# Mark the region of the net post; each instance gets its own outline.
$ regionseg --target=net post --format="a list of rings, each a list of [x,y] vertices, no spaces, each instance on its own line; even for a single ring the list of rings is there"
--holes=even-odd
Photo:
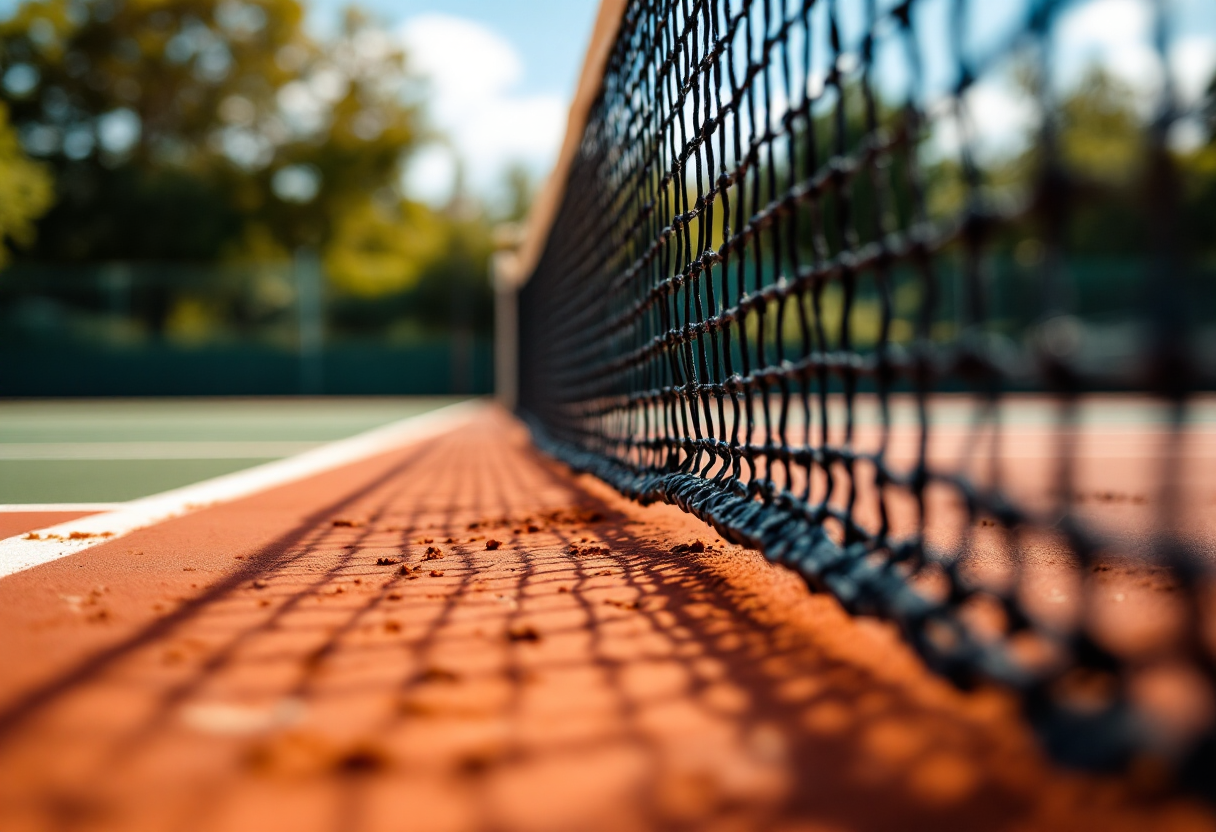
[[[518,259],[518,248],[521,238],[521,228],[514,224],[506,224],[495,230],[496,250],[490,259],[490,278],[494,293],[494,394],[497,401],[510,412],[515,409],[518,399],[518,293],[522,282]]]
[[[323,348],[324,328],[323,313],[323,277],[321,264],[315,251],[303,247],[294,252],[293,269],[297,295],[299,371],[299,393],[303,395],[317,395],[322,393],[324,385]]]

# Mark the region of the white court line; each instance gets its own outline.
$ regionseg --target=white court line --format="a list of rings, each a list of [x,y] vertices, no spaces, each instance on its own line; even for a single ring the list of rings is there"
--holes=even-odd
[[[46,460],[161,460],[232,459],[264,459],[291,456],[325,444],[319,441],[121,441],[109,442],[0,443],[0,461]]]
[[[95,502],[93,503],[56,503],[0,504],[0,513],[38,513],[61,512],[95,512],[112,511],[127,504],[120,502]]]
[[[0,578],[70,555],[152,525],[203,508],[235,500],[444,434],[467,423],[491,406],[482,401],[465,401],[396,422],[283,459],[122,504],[114,510],[64,523],[0,541]]]

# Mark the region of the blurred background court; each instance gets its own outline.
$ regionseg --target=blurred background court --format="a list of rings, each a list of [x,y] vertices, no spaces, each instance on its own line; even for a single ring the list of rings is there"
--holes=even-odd
[[[22,504],[119,502],[134,499],[291,455],[450,403],[454,399],[381,397],[373,399],[104,399],[84,401],[38,400],[0,402],[0,503]]]

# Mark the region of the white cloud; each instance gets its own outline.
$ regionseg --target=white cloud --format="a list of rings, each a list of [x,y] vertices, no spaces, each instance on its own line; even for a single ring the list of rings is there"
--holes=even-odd
[[[1161,80],[1161,66],[1152,45],[1153,11],[1147,0],[1097,0],[1075,6],[1062,15],[1057,35],[1057,57],[1064,86],[1071,86],[1085,69],[1094,65],[1100,66],[1148,97],[1159,88]]]
[[[1031,140],[1039,119],[1035,102],[1006,78],[996,77],[983,79],[969,88],[963,99],[962,121],[956,118],[950,96],[943,97],[934,102],[930,109],[932,129],[929,152],[932,157],[957,157],[965,142],[982,165],[1015,155],[1023,150],[1027,141]]]
[[[476,98],[502,94],[523,76],[522,60],[514,48],[498,34],[473,21],[439,13],[429,13],[412,17],[401,26],[401,33],[409,52],[409,59],[415,68],[430,76],[439,93],[448,96]]]
[[[523,162],[538,175],[545,174],[555,158],[565,131],[567,104],[559,95],[520,94],[516,89],[524,74],[524,63],[516,49],[498,34],[473,21],[438,13],[428,13],[408,19],[399,30],[412,69],[431,81],[429,108],[433,124],[448,137],[464,166],[466,182],[473,191],[486,193],[496,188],[508,163]],[[434,201],[436,180],[446,166],[437,152],[419,154],[408,181],[431,192],[428,196]]]
[[[1170,53],[1170,62],[1181,100],[1185,105],[1190,106],[1202,99],[1208,84],[1216,73],[1216,38],[1193,35],[1181,38],[1173,44]]]
[[[1143,109],[1151,106],[1153,95],[1160,91],[1164,68],[1153,44],[1154,24],[1152,4],[1144,0],[1094,0],[1074,7],[1062,16],[1057,43],[1061,75],[1066,87],[1074,82],[1085,69],[1096,64],[1131,85],[1142,97],[1139,103]],[[1216,36],[1191,31],[1176,31],[1168,49],[1168,63],[1182,106],[1193,106],[1200,98],[1216,67]]]
[[[1039,122],[1037,104],[1027,93],[1016,88],[1012,83],[999,79],[980,81],[968,90],[965,100],[966,107],[981,159],[993,157],[1009,156],[1021,151]]]
[[[1077,4],[1063,14],[1059,26],[1060,37],[1079,47],[1088,44],[1105,45],[1121,45],[1145,39],[1151,33],[1152,21],[1152,7],[1144,0],[1093,0],[1092,2]]]
[[[415,152],[410,158],[402,183],[405,191],[411,197],[431,205],[440,206],[444,204],[450,199],[457,171],[457,165],[452,151],[447,147],[436,145],[428,145]]]
[[[1202,102],[1208,86],[1216,72],[1216,38],[1199,35],[1188,35],[1175,42],[1170,49],[1170,65],[1176,85],[1178,98],[1182,107],[1194,113]],[[1193,116],[1183,118],[1174,124],[1170,138],[1172,146],[1178,151],[1191,151],[1201,146],[1206,136],[1201,120]]]

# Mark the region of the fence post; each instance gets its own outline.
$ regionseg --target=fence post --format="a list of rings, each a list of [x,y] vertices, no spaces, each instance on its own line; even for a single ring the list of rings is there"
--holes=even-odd
[[[517,223],[504,223],[496,228],[493,235],[495,250],[490,262],[491,280],[494,291],[495,307],[494,348],[494,379],[495,397],[506,410],[514,411],[518,401],[519,377],[518,373],[519,349],[518,294],[526,276],[520,267],[519,250],[524,238],[524,227]]]
[[[513,411],[517,403],[518,389],[518,308],[517,299],[519,287],[513,267],[516,255],[511,251],[503,250],[495,253],[491,260],[491,267],[495,304],[494,351],[494,378],[495,398],[507,409]]]
[[[313,395],[322,393],[324,385],[323,370],[323,336],[322,275],[319,260],[315,252],[307,248],[301,248],[296,250],[293,266],[296,288],[299,335],[299,394]]]

